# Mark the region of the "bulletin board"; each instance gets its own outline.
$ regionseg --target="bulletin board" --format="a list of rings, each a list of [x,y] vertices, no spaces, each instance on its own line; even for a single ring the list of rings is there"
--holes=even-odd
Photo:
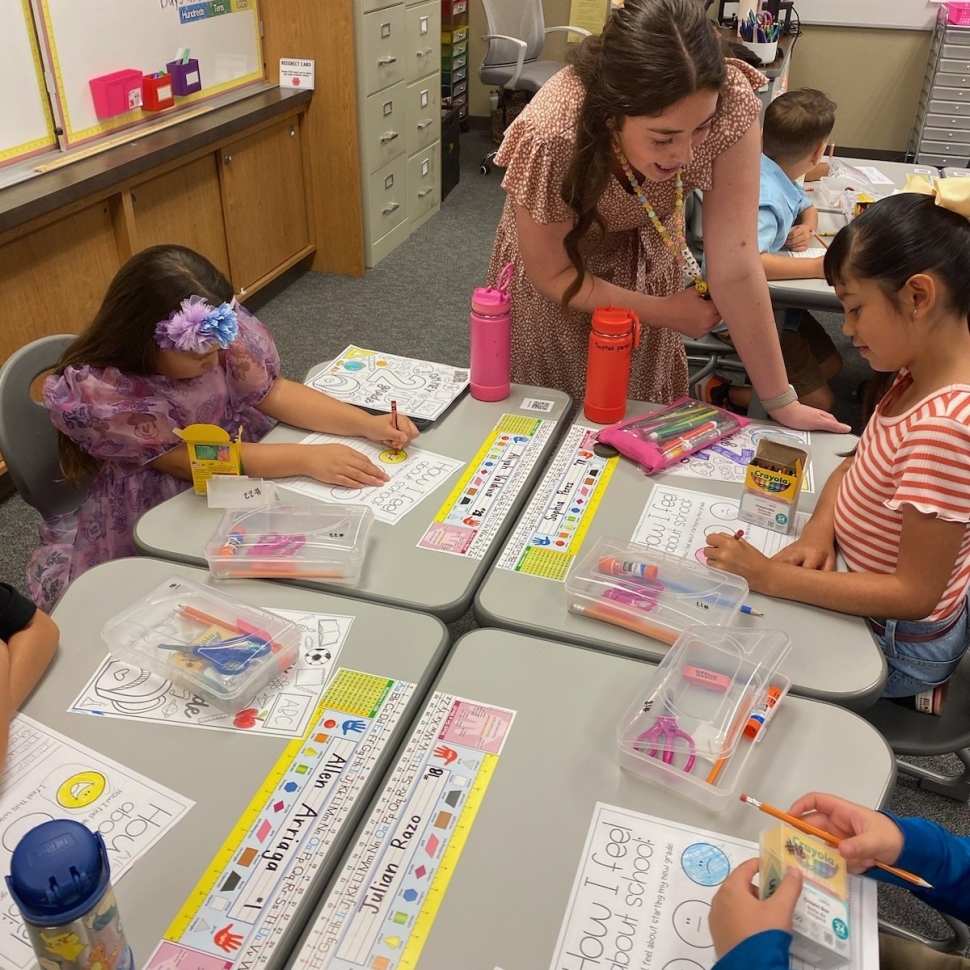
[[[797,0],[795,7],[801,24],[931,30],[935,23],[940,4],[926,0]]]
[[[0,165],[55,147],[56,143],[53,121],[43,79],[43,71],[28,0],[0,0],[0,90],[6,92],[0,103]]]
[[[182,104],[206,98],[263,78],[257,0],[31,0],[46,66],[55,81],[54,111],[63,135],[64,148],[160,116],[139,108],[105,119],[98,119],[89,85],[90,79],[128,68],[147,74],[165,70],[165,64],[175,59],[178,49],[189,48],[191,57],[199,62],[202,90],[177,100]]]

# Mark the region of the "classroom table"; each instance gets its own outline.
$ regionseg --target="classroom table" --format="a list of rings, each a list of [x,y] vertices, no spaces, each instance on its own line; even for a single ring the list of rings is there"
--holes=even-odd
[[[743,628],[784,630],[792,640],[792,648],[782,667],[797,694],[829,700],[861,711],[880,697],[887,673],[885,658],[862,619],[751,592],[745,602],[766,614],[763,618],[738,613],[734,624]],[[658,661],[669,649],[664,643],[617,626],[567,611],[564,583],[492,566],[475,599],[475,614],[482,626],[496,626],[537,636],[549,637],[592,649]],[[583,542],[578,559],[601,535],[630,540],[653,484],[661,484],[739,499],[741,485],[660,473],[646,477],[631,460],[620,458]],[[816,493],[802,493],[797,511],[810,513],[825,481],[842,459],[838,453],[850,451],[856,442],[855,436],[814,433],[810,436]],[[654,410],[654,405],[629,400],[627,418]],[[575,423],[596,428],[579,413]]]
[[[948,178],[953,177],[957,177],[961,178],[966,177],[970,177],[970,169],[954,167],[945,167],[942,171],[943,176]]]
[[[734,799],[718,814],[619,768],[615,732],[624,711],[652,675],[652,664],[568,647],[555,642],[491,629],[472,631],[457,642],[436,685],[438,690],[517,711],[511,727],[464,845],[442,898],[435,885],[426,898],[440,905],[418,961],[421,970],[453,970],[458,967],[517,970],[549,966],[597,801],[752,841],[772,820]],[[895,760],[884,739],[855,713],[823,702],[787,696],[782,702],[743,773],[738,789],[784,809],[808,790],[830,791],[875,808],[885,800],[894,782]],[[296,947],[288,967],[327,967],[309,948]],[[605,959],[582,966],[617,966]],[[312,937],[312,922],[302,942]],[[401,926],[405,940],[410,922]]]
[[[419,445],[429,451],[470,462],[503,414],[538,417],[555,423],[551,433],[482,560],[418,548],[418,543],[460,477],[468,471],[467,463],[395,525],[374,521],[361,580],[357,587],[341,586],[311,579],[293,580],[298,585],[434,614],[446,622],[454,621],[467,610],[477,587],[552,451],[571,409],[571,397],[557,390],[514,384],[507,400],[493,403],[480,402],[465,394],[447,413],[417,439]],[[135,542],[138,553],[172,561],[206,566],[203,549],[221,519],[221,511],[208,509],[205,498],[194,494],[191,488],[142,515],[135,528]],[[264,440],[268,442],[298,442],[307,435],[306,431],[279,425]],[[529,398],[553,403],[549,412],[524,411],[520,405]]]
[[[289,739],[165,725],[67,713],[68,708],[108,652],[99,632],[106,620],[174,575],[212,586],[206,571],[147,558],[115,560],[89,570],[73,582],[52,614],[62,631],[59,651],[41,683],[22,710],[32,718],[196,801],[194,806],[115,886],[119,909],[138,967],[145,963],[171,921],[289,743]],[[393,755],[399,738],[404,736],[413,710],[419,709],[448,649],[447,632],[441,622],[430,616],[263,581],[233,581],[230,594],[253,605],[355,616],[337,666],[412,682],[417,685],[393,733],[311,887],[322,887]],[[294,940],[316,892],[309,892],[274,954],[272,964],[277,966]]]

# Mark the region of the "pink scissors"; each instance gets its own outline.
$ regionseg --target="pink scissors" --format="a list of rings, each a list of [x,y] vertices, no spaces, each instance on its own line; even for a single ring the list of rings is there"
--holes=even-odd
[[[293,555],[306,544],[306,537],[302,534],[281,534],[273,532],[261,535],[257,543],[248,550],[248,555],[265,556],[276,556]]]
[[[683,768],[684,772],[689,773],[694,765],[696,748],[692,736],[678,727],[676,717],[664,714],[657,717],[655,723],[646,731],[639,735],[634,743],[634,750],[641,751],[649,744],[653,746],[646,753],[648,757],[658,757],[658,748],[662,748],[662,761],[669,765],[673,765],[675,748],[678,741],[684,741],[690,754]]]

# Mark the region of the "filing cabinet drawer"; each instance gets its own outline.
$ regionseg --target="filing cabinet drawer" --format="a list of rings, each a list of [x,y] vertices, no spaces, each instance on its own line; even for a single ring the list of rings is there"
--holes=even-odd
[[[402,0],[361,0],[361,7],[362,13],[366,13],[400,4]]]
[[[970,100],[966,101],[954,101],[944,100],[937,98],[932,98],[927,105],[927,112],[940,115],[956,116],[957,115],[970,117]]]
[[[920,141],[919,152],[921,159],[929,155],[946,158],[946,162],[932,162],[926,161],[925,163],[940,166],[964,166],[970,157],[970,145],[959,143],[929,141],[925,137]]]
[[[439,145],[437,142],[408,160],[408,189],[409,217],[413,220],[421,216],[440,201],[440,180],[438,176],[439,160]]]
[[[413,83],[407,87],[406,106],[407,132],[406,145],[409,156],[438,140],[440,127],[440,79],[437,74]]]
[[[369,13],[363,17],[362,32],[364,83],[365,95],[370,95],[405,79],[405,6],[399,5]]]
[[[957,150],[967,149],[970,154],[970,129],[952,129],[932,127],[923,127],[921,144],[925,145],[929,143],[936,145],[945,145],[946,149],[942,154],[949,154]],[[932,151],[937,149],[926,149]]]
[[[406,220],[408,215],[407,156],[402,154],[368,177],[368,210],[367,217],[371,240],[377,240]]]
[[[438,70],[439,66],[440,5],[438,0],[432,0],[407,9],[405,30],[407,49],[407,78],[409,82]]]
[[[392,87],[369,96],[365,101],[363,143],[366,169],[368,173],[375,171],[396,155],[406,151],[407,133],[406,84],[402,81]]]
[[[918,156],[918,161],[923,164],[932,165],[938,168],[955,167],[961,167],[966,165],[968,161],[967,155],[963,155],[956,157],[933,154],[928,154],[921,149]]]
[[[954,102],[970,102],[970,91],[962,89],[951,88],[935,83],[930,95],[932,104],[934,100]]]
[[[970,46],[970,30],[952,27],[948,27],[945,31],[944,36],[944,45]]]
[[[970,111],[968,113],[961,115],[926,113],[924,124],[928,127],[944,129],[970,129]]]
[[[950,74],[954,74],[965,75],[970,74],[970,47],[964,49],[962,57],[956,58],[952,58],[945,56],[938,61],[937,72],[944,72]]]

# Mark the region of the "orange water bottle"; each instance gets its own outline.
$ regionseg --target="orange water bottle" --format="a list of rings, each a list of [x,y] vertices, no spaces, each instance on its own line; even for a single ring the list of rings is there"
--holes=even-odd
[[[625,415],[632,350],[640,344],[640,322],[635,312],[611,306],[596,308],[592,316],[591,331],[589,336],[584,413],[587,419],[599,424],[609,424],[621,420]]]

